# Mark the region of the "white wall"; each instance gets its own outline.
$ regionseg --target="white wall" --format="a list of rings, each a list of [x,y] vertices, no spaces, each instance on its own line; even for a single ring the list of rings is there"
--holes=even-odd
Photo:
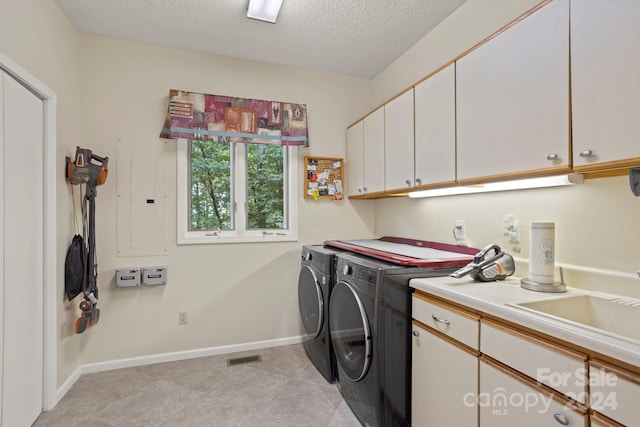
[[[543,1],[540,0],[468,0],[428,34],[378,75],[373,81],[373,101],[372,108],[381,104],[414,84],[449,61],[461,54],[485,38],[520,16]]]
[[[81,53],[81,83],[82,103],[81,132],[83,143],[102,156],[109,156],[110,175],[106,183],[97,190],[97,231],[101,319],[99,325],[89,331],[82,361],[86,363],[301,336],[297,299],[297,282],[301,245],[320,243],[327,239],[373,237],[374,207],[365,201],[336,203],[326,200],[315,201],[303,199],[301,174],[299,194],[299,241],[286,243],[205,245],[176,245],[176,188],[175,143],[158,138],[166,112],[169,88],[232,96],[306,103],[309,115],[310,149],[299,148],[300,175],[304,155],[345,157],[346,127],[370,102],[370,81],[235,59],[93,36],[83,35]],[[167,256],[145,257],[117,257],[116,236],[116,176],[118,152],[156,153],[165,160],[168,186],[168,230],[169,242]],[[114,289],[114,271],[117,267],[168,265],[168,282],[167,286]],[[178,311],[189,312],[189,325],[178,325]]]
[[[80,94],[80,41],[78,33],[53,1],[29,0],[3,0],[0,4],[0,51],[40,80],[57,94],[57,167],[57,236],[58,268],[56,293],[59,297],[57,316],[62,321],[76,311],[76,304],[63,303],[64,288],[63,275],[64,256],[73,235],[72,224],[70,190],[64,179],[64,156],[72,152],[81,140],[79,136]],[[60,338],[58,345],[58,383],[61,384],[82,362],[84,339],[78,336],[71,339]],[[61,324],[59,328],[61,338],[67,325]],[[28,164],[24,167],[40,167]]]
[[[175,146],[158,138],[171,88],[304,103],[308,106],[311,148],[298,150],[300,168],[305,155],[345,157],[345,127],[370,105],[371,82],[295,69],[78,34],[55,3],[36,0],[6,0],[0,3],[0,51],[45,83],[58,94],[58,260],[58,387],[65,383],[79,366],[89,363],[282,338],[300,335],[296,288],[301,246],[335,238],[373,237],[374,207],[365,201],[335,203],[305,200],[299,191],[299,241],[293,243],[175,246],[175,209],[169,209],[168,255],[163,257],[118,257],[116,253],[116,177],[118,151],[158,153],[166,161],[169,202],[175,207]],[[64,156],[74,155],[76,145],[92,149],[98,155],[110,157],[110,173],[106,184],[97,190],[97,245],[101,318],[99,324],[81,335],[73,334],[79,299],[71,303],[64,300],[63,264],[66,251],[75,230],[70,186],[64,180]],[[114,268],[160,264],[169,266],[169,284],[165,287],[114,290]],[[177,326],[177,311],[189,311],[190,325]]]
[[[480,247],[495,242],[523,261],[519,263],[516,274],[526,277],[529,235],[528,223],[533,220],[556,221],[556,263],[565,266],[565,280],[572,286],[613,291],[640,298],[640,280],[634,273],[640,269],[637,246],[640,241],[640,222],[637,218],[640,210],[640,200],[631,194],[626,176],[586,181],[584,185],[576,187],[517,191],[426,199],[395,198],[376,201],[376,235],[394,235],[453,243],[452,228],[456,219],[466,219],[468,241],[471,246]],[[530,0],[470,0],[379,75],[374,81],[372,108],[417,81],[540,2]],[[521,222],[521,253],[514,252],[503,236],[502,219],[505,213],[514,214]]]

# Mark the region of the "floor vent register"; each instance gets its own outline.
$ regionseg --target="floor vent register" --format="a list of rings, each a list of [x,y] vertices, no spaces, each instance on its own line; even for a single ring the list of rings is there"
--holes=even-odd
[[[230,359],[227,360],[227,364],[228,366],[232,366],[251,363],[262,362],[261,356],[259,355],[253,355],[251,356],[234,358]]]

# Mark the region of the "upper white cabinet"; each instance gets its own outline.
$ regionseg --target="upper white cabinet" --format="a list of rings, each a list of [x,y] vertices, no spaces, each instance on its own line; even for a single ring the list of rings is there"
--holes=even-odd
[[[385,105],[384,133],[386,185],[386,190],[414,187],[414,105],[413,88],[397,97]]]
[[[506,174],[533,174],[549,168],[570,170],[569,120],[569,0],[555,0],[514,25],[467,55],[459,59],[456,68],[457,132],[457,180],[499,176]]]
[[[347,175],[346,186],[347,196],[353,196],[361,194],[364,186],[364,172],[363,151],[364,147],[363,130],[363,120],[353,125],[347,129],[347,145],[346,149],[347,157],[346,171]]]
[[[455,128],[455,64],[453,63],[419,84],[414,88],[415,108],[415,185],[422,185],[455,181],[456,153]]]
[[[578,170],[588,170],[602,167],[604,163],[636,158],[634,163],[638,164],[640,153],[640,121],[637,116],[640,109],[640,51],[637,46],[640,39],[640,3],[636,0],[578,0],[571,3],[571,53],[573,136],[574,166]]]
[[[385,166],[384,133],[384,120],[385,114],[384,107],[380,107],[360,121],[347,129],[347,175],[348,181],[346,185],[349,197],[384,191],[385,187],[385,179],[384,170]]]

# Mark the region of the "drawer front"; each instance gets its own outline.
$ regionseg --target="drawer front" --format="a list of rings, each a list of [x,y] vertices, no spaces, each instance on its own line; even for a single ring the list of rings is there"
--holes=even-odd
[[[586,356],[575,353],[550,344],[547,344],[535,339],[483,321],[481,325],[481,352],[495,359],[530,377],[537,382],[548,386],[583,404],[587,404]]]
[[[590,427],[625,427],[625,426],[605,417],[598,413],[594,412],[590,418]]]
[[[624,425],[631,426],[640,424],[640,385],[636,381],[632,381],[625,375],[619,375],[615,372],[610,370],[606,370],[598,366],[590,365],[590,404],[591,408]],[[635,376],[631,373],[629,377]]]
[[[425,300],[414,296],[412,300],[412,308],[413,318],[434,329],[476,350],[479,350],[479,317],[472,314],[467,314],[454,308],[448,308]]]
[[[480,416],[480,426],[503,427],[526,426],[555,426],[559,427],[563,425],[584,427],[588,426],[588,416],[574,410],[559,400],[554,399],[550,392],[544,392],[519,379],[515,375],[487,363],[481,359],[480,366],[480,393],[478,397]]]

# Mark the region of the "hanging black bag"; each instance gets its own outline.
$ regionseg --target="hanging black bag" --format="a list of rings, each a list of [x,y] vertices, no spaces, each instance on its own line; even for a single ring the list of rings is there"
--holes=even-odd
[[[72,240],[67,252],[65,262],[65,292],[69,301],[73,300],[77,295],[83,292],[83,279],[85,275],[85,263],[86,257],[84,241],[82,235],[75,235]]]

